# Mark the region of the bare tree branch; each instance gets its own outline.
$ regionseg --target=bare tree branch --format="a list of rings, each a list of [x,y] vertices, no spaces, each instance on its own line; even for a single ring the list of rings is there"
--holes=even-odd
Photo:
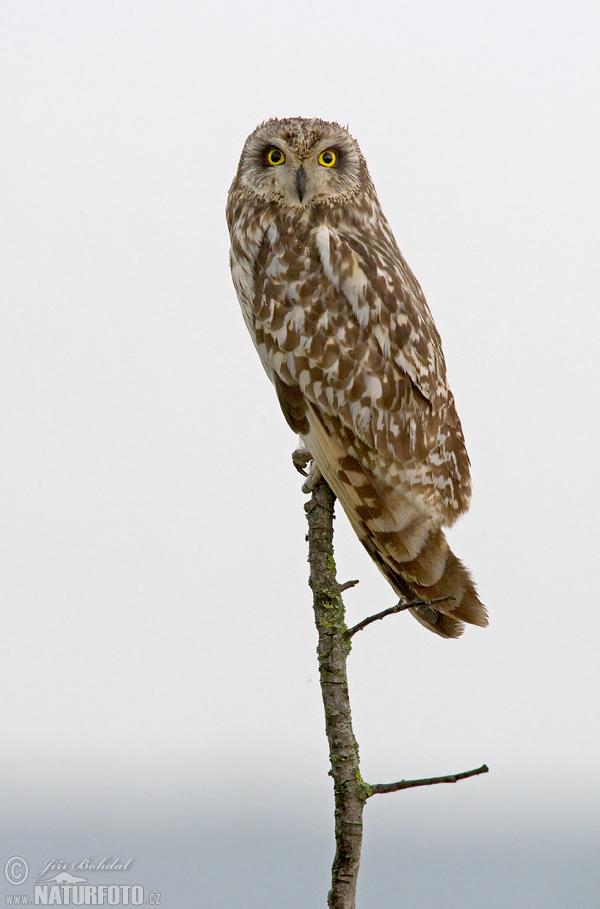
[[[328,899],[329,909],[355,909],[355,896],[362,841],[362,820],[364,805],[370,791],[360,777],[358,747],[352,727],[346,667],[346,661],[350,648],[346,633],[344,606],[337,581],[333,550],[333,521],[335,496],[325,481],[320,477],[314,484],[310,501],[305,506],[309,527],[308,534],[310,575],[315,621],[318,633],[318,656],[321,688],[325,714],[325,722],[330,751],[331,775],[334,782],[336,851],[332,869],[332,884]]]
[[[351,628],[346,632],[346,636],[350,638],[355,634],[374,622],[382,619],[390,615],[418,606],[431,606],[441,602],[446,602],[456,599],[452,596],[445,596],[432,599],[431,600],[417,599],[409,601],[399,601],[396,605],[364,619]]]
[[[332,867],[332,883],[328,898],[329,909],[356,909],[356,887],[359,869],[363,828],[363,811],[366,800],[375,794],[392,792],[414,787],[456,782],[461,779],[489,772],[486,765],[470,771],[446,776],[384,784],[369,785],[362,780],[359,763],[358,746],[353,732],[346,666],[352,635],[373,622],[416,605],[429,605],[453,598],[447,597],[429,601],[417,600],[399,604],[370,617],[348,630],[345,622],[345,612],[341,592],[358,582],[338,584],[333,553],[333,527],[335,495],[317,471],[312,472],[303,489],[312,496],[304,506],[307,515],[310,574],[309,583],[313,593],[313,607],[318,636],[318,657],[321,688],[330,756],[330,774],[334,782],[336,851]]]
[[[415,780],[403,780],[398,782],[385,784],[376,784],[369,787],[371,791],[370,795],[382,793],[389,793],[416,787],[434,785],[440,783],[453,783],[466,778],[489,772],[489,768],[485,764],[476,769],[455,774],[438,777]]]

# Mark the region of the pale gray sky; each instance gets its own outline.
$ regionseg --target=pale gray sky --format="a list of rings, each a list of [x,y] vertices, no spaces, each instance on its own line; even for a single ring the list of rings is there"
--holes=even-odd
[[[404,891],[418,907],[598,906],[600,720],[598,706],[598,380],[600,11],[594,2],[432,2],[275,5],[97,0],[4,0],[0,8],[2,247],[2,658],[0,666],[1,789],[9,823],[2,823],[0,864],[17,852],[40,864],[52,855],[135,853],[146,887],[164,891],[163,905],[246,906],[279,906],[277,882],[288,860],[299,907],[324,905],[332,851],[329,784],[307,570],[300,479],[289,462],[294,443],[246,331],[229,277],[224,201],[247,133],[268,116],[313,115],[346,123],[361,144],[388,220],[435,313],[473,465],[474,495],[471,511],[450,534],[454,549],[472,569],[492,618],[489,630],[469,629],[459,642],[443,642],[403,615],[368,629],[355,642],[348,668],[364,778],[372,782],[460,771],[488,762],[491,774],[453,786],[388,796],[367,805],[361,900],[376,909]],[[336,529],[339,576],[362,581],[345,596],[351,623],[393,603],[393,596],[340,515]],[[232,862],[218,879],[211,851],[217,842],[231,848]],[[254,830],[252,875],[240,831]],[[421,871],[433,845],[444,857]]]

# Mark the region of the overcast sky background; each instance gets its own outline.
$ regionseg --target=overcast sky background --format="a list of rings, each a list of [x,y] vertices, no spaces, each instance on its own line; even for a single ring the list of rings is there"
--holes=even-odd
[[[295,446],[243,323],[229,275],[224,203],[246,134],[269,116],[318,116],[347,124],[362,147],[387,218],[428,299],[440,332],[473,466],[473,508],[449,534],[454,550],[471,567],[491,616],[489,630],[469,628],[460,641],[442,641],[404,615],[377,624],[356,638],[349,663],[353,715],[365,779],[374,782],[458,772],[488,762],[491,774],[457,784],[374,798],[366,805],[361,907],[598,907],[600,898],[600,786],[598,510],[598,319],[600,195],[600,9],[597,3],[511,0],[275,4],[121,0],[2,0],[0,7],[2,255],[1,283],[2,557],[0,861],[20,853],[37,872],[48,858],[136,857],[127,881],[162,892],[165,907],[324,907],[333,848],[331,795],[307,573],[303,496],[289,456]],[[361,578],[346,595],[349,623],[393,604],[393,595],[340,516],[335,527],[339,579]]]

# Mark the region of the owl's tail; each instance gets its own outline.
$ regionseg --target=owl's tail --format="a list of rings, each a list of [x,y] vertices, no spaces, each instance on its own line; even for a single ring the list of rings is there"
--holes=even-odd
[[[309,418],[310,430],[305,440],[318,466],[342,505],[357,535],[396,593],[405,600],[449,598],[443,602],[415,607],[409,611],[425,627],[445,638],[456,638],[462,634],[465,623],[481,626],[488,625],[487,611],[478,597],[474,583],[467,569],[451,550],[439,524],[417,507],[416,503],[398,487],[389,487],[363,468],[357,460],[347,454],[338,441],[328,433],[320,422]]]
[[[405,599],[435,600],[439,598],[449,598],[445,601],[411,608],[410,613],[425,627],[446,638],[456,638],[462,634],[465,622],[473,625],[488,626],[487,611],[479,599],[474,583],[468,570],[451,550],[441,528],[429,533],[413,559],[402,561],[395,555],[404,545],[404,528],[399,528],[393,535],[397,540],[391,540],[388,532],[384,541],[377,530],[370,532],[367,525],[367,534],[361,537],[361,541],[397,594]]]

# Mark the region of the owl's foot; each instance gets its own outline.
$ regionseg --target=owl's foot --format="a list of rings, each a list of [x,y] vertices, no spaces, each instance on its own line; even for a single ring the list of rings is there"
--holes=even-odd
[[[305,447],[299,446],[292,454],[292,461],[297,470],[304,476],[309,476],[305,468],[306,468],[312,459],[312,456],[309,450]]]
[[[306,494],[312,493],[316,484],[322,477],[322,475],[308,448],[300,446],[292,453],[292,460],[295,467],[301,474],[307,478],[302,487],[302,491]],[[311,463],[309,471],[305,469]]]
[[[317,483],[322,479],[322,475],[315,461],[313,459],[307,479],[302,486],[302,491],[306,494],[312,494]]]

